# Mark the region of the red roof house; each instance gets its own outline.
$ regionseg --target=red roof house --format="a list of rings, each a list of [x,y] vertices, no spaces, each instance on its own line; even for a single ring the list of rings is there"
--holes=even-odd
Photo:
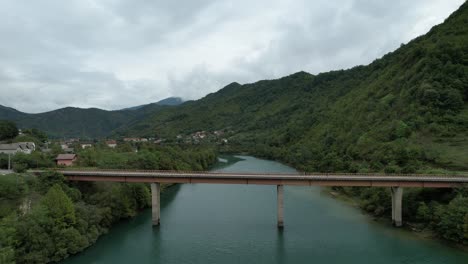
[[[56,157],[55,161],[56,160],[57,165],[62,166],[69,166],[73,165],[73,164],[76,160],[77,159],[77,155],[75,154],[60,154]]]

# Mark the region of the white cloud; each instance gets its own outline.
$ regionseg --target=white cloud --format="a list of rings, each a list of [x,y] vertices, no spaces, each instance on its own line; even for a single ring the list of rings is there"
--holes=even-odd
[[[7,0],[0,3],[0,104],[31,112],[39,112],[69,106],[115,109],[156,101],[169,96],[180,96],[187,99],[197,99],[234,81],[242,83],[281,77],[301,70],[316,73],[366,64],[429,30],[434,25],[440,23],[465,1],[459,0],[372,1],[368,0],[316,1],[283,1],[251,0],[225,1],[203,0],[180,1],[120,0],[45,0],[39,1]]]

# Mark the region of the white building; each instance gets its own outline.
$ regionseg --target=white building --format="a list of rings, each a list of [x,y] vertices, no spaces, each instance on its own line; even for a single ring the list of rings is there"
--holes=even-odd
[[[15,154],[19,152],[27,154],[31,154],[36,148],[35,143],[33,142],[17,142],[19,143],[4,144],[0,144],[0,153],[9,154]]]
[[[111,148],[116,148],[117,146],[117,142],[114,140],[110,140],[106,141],[107,146]]]
[[[90,144],[81,144],[81,148],[83,149],[90,148],[94,145]]]

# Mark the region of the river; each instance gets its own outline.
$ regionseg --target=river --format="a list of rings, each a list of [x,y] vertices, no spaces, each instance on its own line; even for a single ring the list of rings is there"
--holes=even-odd
[[[172,264],[195,263],[205,264],[214,263],[256,263],[353,263],[394,264],[398,263],[415,264],[468,263],[468,253],[446,246],[438,242],[419,238],[406,231],[377,223],[357,209],[349,206],[330,197],[319,187],[286,186],[284,192],[285,228],[279,231],[276,226],[276,186],[235,185],[185,184],[174,187],[162,195],[161,214],[161,226],[153,228],[151,224],[151,211],[147,210],[133,219],[121,223],[112,228],[110,233],[100,238],[97,243],[82,253],[63,261],[64,264],[80,264],[157,263]],[[230,172],[294,172],[294,169],[279,163],[246,156],[242,156],[242,160],[235,162],[221,163],[214,169]],[[230,160],[234,157],[224,157]]]

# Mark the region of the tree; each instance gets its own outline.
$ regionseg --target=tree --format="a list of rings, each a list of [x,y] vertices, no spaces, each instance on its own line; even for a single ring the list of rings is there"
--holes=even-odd
[[[425,222],[429,222],[431,219],[431,211],[429,207],[425,202],[420,202],[417,210],[416,217],[419,221]]]
[[[442,107],[449,110],[458,111],[463,108],[464,103],[463,98],[461,94],[458,90],[454,89],[448,89],[442,92],[441,95],[441,101]]]
[[[47,209],[43,206],[38,206],[33,208],[32,212],[20,218],[17,224],[16,237],[17,241],[16,250],[16,263],[47,263],[51,261],[50,257],[55,250],[53,238],[48,229],[48,226],[52,226],[53,224],[47,214]]]
[[[18,134],[18,130],[16,125],[14,122],[8,121],[0,120],[0,140],[12,139],[16,137]]]
[[[45,193],[49,191],[52,186],[57,185],[61,185],[65,182],[65,178],[62,174],[52,171],[48,171],[43,173],[38,177],[38,188],[40,192]]]
[[[437,229],[443,238],[459,243],[463,242],[466,237],[466,217],[468,214],[468,198],[459,196],[454,199],[445,207],[439,207],[437,211],[437,215],[440,220],[437,225]]]
[[[436,105],[439,103],[439,99],[440,95],[438,91],[434,89],[429,85],[428,84],[424,84],[422,89],[424,89],[422,98],[421,99],[422,102],[427,105],[432,106]]]
[[[47,210],[47,215],[55,221],[55,226],[61,227],[65,228],[70,226],[76,222],[75,212],[74,205],[72,201],[57,183],[51,187],[47,193],[41,201],[41,205]]]
[[[38,141],[43,142],[47,141],[48,137],[47,136],[44,132],[39,130],[35,128],[31,129],[22,130],[23,134],[27,134],[37,139]]]
[[[15,253],[14,245],[16,241],[14,236],[16,231],[15,224],[15,217],[11,216],[0,219],[0,263],[11,264],[15,263],[14,255]]]

